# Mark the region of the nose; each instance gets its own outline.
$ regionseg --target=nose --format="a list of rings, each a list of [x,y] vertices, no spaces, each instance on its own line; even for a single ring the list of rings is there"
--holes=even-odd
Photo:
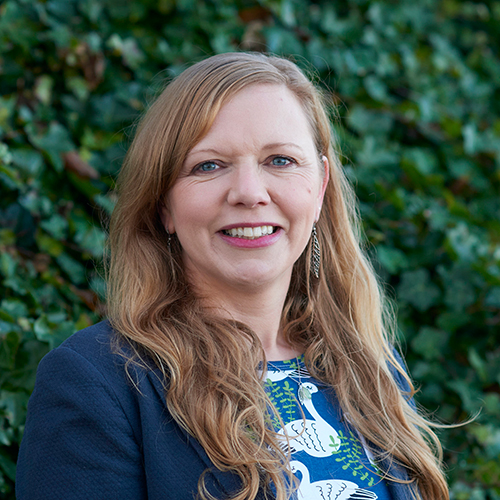
[[[250,165],[246,164],[235,168],[228,194],[227,200],[230,205],[241,205],[250,208],[260,205],[267,205],[271,199],[265,180],[265,173],[260,169],[258,165]]]

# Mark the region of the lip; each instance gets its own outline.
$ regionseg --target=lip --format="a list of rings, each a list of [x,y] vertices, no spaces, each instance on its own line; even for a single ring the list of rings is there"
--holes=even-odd
[[[234,247],[251,249],[268,247],[273,244],[278,240],[279,240],[284,233],[283,229],[279,226],[274,226],[278,228],[273,234],[267,235],[254,239],[248,239],[229,236],[223,233],[222,230],[218,233],[222,240]],[[223,230],[238,227],[257,227],[261,225],[271,225],[273,224],[258,223],[260,224],[251,225],[247,224],[243,226],[242,224],[228,226]]]

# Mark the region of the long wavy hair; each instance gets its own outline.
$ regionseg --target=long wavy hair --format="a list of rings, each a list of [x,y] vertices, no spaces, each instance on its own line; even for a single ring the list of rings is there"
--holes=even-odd
[[[163,372],[167,407],[176,422],[199,441],[217,469],[234,471],[241,479],[241,490],[233,497],[238,500],[254,499],[260,490],[268,491],[273,482],[278,500],[289,498],[292,476],[288,466],[290,457],[281,448],[267,416],[271,404],[263,387],[261,364],[266,358],[258,337],[246,325],[213,314],[202,306],[183,273],[180,244],[175,236],[170,240],[160,218],[161,206],[177,178],[188,153],[209,130],[221,106],[242,89],[255,84],[285,85],[299,100],[309,120],[319,158],[326,156],[332,169],[317,227],[322,254],[319,280],[311,276],[309,244],[295,264],[280,325],[289,344],[304,351],[306,365],[313,376],[333,387],[343,412],[349,415],[349,422],[370,444],[379,462],[404,465],[409,475],[408,487],[416,500],[449,499],[448,490],[441,467],[441,446],[430,425],[408,402],[414,391],[411,382],[393,354],[391,334],[394,322],[371,266],[360,246],[360,232],[353,191],[343,174],[321,91],[289,60],[260,54],[230,53],[211,57],[186,69],[166,87],[141,120],[117,182],[118,201],[110,222],[109,315],[113,327],[133,348],[130,362],[142,363],[147,355]],[[197,484],[200,498],[211,498],[202,476]],[[408,392],[402,391],[395,379],[396,371],[407,380]],[[386,479],[398,481],[383,470]]]

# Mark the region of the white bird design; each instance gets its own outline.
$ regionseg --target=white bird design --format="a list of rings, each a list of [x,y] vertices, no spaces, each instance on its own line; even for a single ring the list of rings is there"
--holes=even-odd
[[[314,419],[298,419],[286,424],[284,429],[282,429],[277,433],[283,436],[288,436],[289,442],[282,443],[283,450],[293,453],[300,451],[304,451],[309,455],[319,458],[331,456],[333,451],[339,448],[341,444],[337,431],[319,415],[312,402],[312,394],[318,392],[317,386],[309,382],[299,385],[299,399]]]
[[[298,461],[291,461],[290,465],[293,473],[299,472],[303,475],[297,492],[299,497],[308,500],[375,500],[379,497],[375,493],[365,489],[359,488],[357,484],[349,481],[332,479],[319,481],[311,483],[309,471],[305,465]]]
[[[265,378],[270,380],[271,382],[275,382],[280,381],[288,377],[292,379],[297,379],[310,378],[309,372],[305,368],[301,366],[297,369],[298,368],[287,370],[277,369],[268,363],[268,370]]]

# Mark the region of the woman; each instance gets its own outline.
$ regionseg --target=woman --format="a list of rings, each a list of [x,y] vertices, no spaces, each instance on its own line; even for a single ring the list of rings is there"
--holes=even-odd
[[[42,360],[31,402],[18,467],[17,498],[146,498],[150,499],[231,498],[313,498],[446,499],[449,495],[440,466],[427,441],[440,452],[437,439],[410,399],[414,391],[388,340],[387,316],[374,274],[359,245],[352,191],[342,174],[320,93],[292,62],[264,55],[235,53],[213,56],[187,69],[167,87],[145,115],[129,151],[118,182],[118,201],[110,226],[109,320],[76,334]]]

